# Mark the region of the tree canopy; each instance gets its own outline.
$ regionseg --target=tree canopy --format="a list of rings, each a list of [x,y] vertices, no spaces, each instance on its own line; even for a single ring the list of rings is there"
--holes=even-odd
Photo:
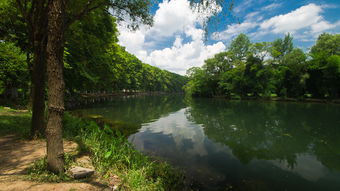
[[[135,56],[127,52],[124,47],[119,45],[117,37],[119,33],[116,26],[117,19],[110,14],[104,6],[92,11],[84,16],[81,20],[77,20],[71,24],[65,35],[66,40],[65,45],[64,58],[66,89],[67,95],[81,93],[88,91],[94,92],[103,91],[118,91],[125,90],[148,91],[182,92],[182,86],[187,82],[185,77],[144,63]],[[26,54],[31,54],[32,50],[28,47],[27,40],[25,40],[26,44],[20,44],[21,40],[27,38],[25,35],[25,24],[19,20],[5,17],[0,26],[1,36],[2,42],[0,43],[1,69],[0,79],[1,83],[1,93],[4,93],[12,88],[19,89],[23,101],[28,101],[30,79],[31,56],[27,59]],[[2,7],[1,11],[13,12],[13,17],[16,15],[15,10]],[[18,26],[10,26],[11,21],[18,21]],[[23,27],[22,32],[15,29]],[[16,33],[10,31],[11,27]]]
[[[185,87],[186,92],[192,95],[199,96],[207,96],[246,97],[269,97],[275,94],[280,97],[298,98],[302,99],[306,97],[327,98],[338,98],[340,95],[340,72],[339,74],[340,65],[339,56],[340,34],[321,34],[309,53],[306,53],[302,50],[293,46],[293,38],[289,33],[282,39],[277,39],[272,42],[263,42],[251,43],[249,39],[245,34],[241,34],[232,41],[227,51],[217,54],[212,58],[206,60],[202,68],[193,68],[188,70],[189,81]]]

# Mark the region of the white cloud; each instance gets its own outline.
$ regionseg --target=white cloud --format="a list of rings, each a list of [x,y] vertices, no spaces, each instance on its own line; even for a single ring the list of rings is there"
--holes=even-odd
[[[212,4],[211,10],[207,9],[201,14],[192,10],[188,0],[170,0],[159,4],[159,8],[156,12],[154,18],[154,24],[150,29],[142,25],[138,31],[130,31],[123,25],[119,25],[120,37],[119,35],[120,44],[126,47],[127,50],[135,55],[144,62],[149,64],[181,74],[184,74],[187,69],[193,66],[199,66],[203,65],[205,59],[211,57],[215,54],[225,50],[226,46],[221,42],[209,45],[206,45],[204,39],[204,32],[201,27],[205,20],[217,12],[221,11],[221,8],[216,5]],[[301,7],[286,14],[279,15],[263,20],[263,12],[259,11],[248,13],[242,23],[228,25],[224,31],[212,33],[212,39],[219,41],[228,41],[241,33],[249,34],[254,40],[258,40],[269,34],[280,35],[288,32],[293,34],[295,38],[301,41],[314,41],[319,34],[323,32],[333,30],[340,26],[340,21],[332,23],[324,19],[322,15],[323,11],[329,7],[322,5],[317,5],[312,3]],[[271,9],[278,8],[281,4],[274,3],[258,10]],[[253,0],[245,0],[242,4],[247,7]]]
[[[318,5],[311,3],[290,12],[290,13],[278,15],[263,21],[260,12],[252,12],[247,14],[243,23],[237,24],[228,25],[226,29],[220,32],[216,32],[212,34],[212,38],[216,40],[229,40],[241,33],[247,33],[254,38],[259,38],[265,35],[270,34],[283,34],[290,33],[302,41],[314,41],[318,35],[323,32],[328,31],[337,27],[340,26],[340,21],[335,23],[331,23],[327,21],[323,18],[322,13],[327,6]],[[281,5],[279,4],[271,4],[261,9],[272,9]]]
[[[189,2],[186,0],[175,0],[173,1],[163,1],[165,2],[159,4],[159,8],[156,13],[154,17],[154,25],[149,32],[154,36],[160,36],[167,37],[171,36],[176,33],[185,31],[188,26],[195,22],[195,16],[192,12]]]
[[[321,14],[323,10],[322,6],[319,6],[312,3],[301,7],[289,13],[283,15],[279,15],[271,18],[265,21],[260,25],[260,29],[268,33],[270,32],[278,34],[279,33],[286,33],[290,32],[290,33],[294,34],[302,30],[307,30],[314,34],[314,36],[318,35],[319,33],[336,27],[336,24],[331,24],[324,20]]]
[[[119,27],[120,35],[119,34],[119,39],[120,43],[121,43],[129,49],[129,51],[134,52],[141,50],[145,42],[145,30],[139,30],[132,32],[127,29],[128,28],[123,27]]]
[[[262,8],[264,9],[261,10],[267,11],[275,9],[281,6],[283,4],[277,3],[274,3],[270,4]]]
[[[320,21],[320,22],[313,24],[311,27],[313,33],[320,33],[327,30],[334,28],[339,25],[339,22],[334,24],[331,24],[326,21]]]
[[[212,38],[215,40],[229,40],[233,38],[239,34],[241,33],[245,33],[249,31],[251,29],[257,26],[258,24],[254,22],[242,22],[244,23],[228,25],[226,30],[225,30],[221,32],[216,32],[212,34]]]
[[[314,24],[318,23],[322,18],[319,14],[321,13],[322,9],[321,7],[314,4],[310,4],[305,6],[304,6],[297,9],[287,14],[275,16],[265,21],[260,25],[261,29],[266,30],[270,30],[275,33],[295,32],[296,31],[303,28],[309,27]]]
[[[244,1],[233,9],[234,12],[236,13],[240,13],[240,12],[245,10],[251,6],[254,0],[244,0]]]
[[[254,20],[259,20],[257,19],[260,13],[259,11],[254,11],[256,12],[251,12],[249,13],[245,16],[245,20],[249,21]],[[260,17],[262,17],[261,15]]]
[[[204,31],[200,27],[206,18],[212,15],[215,11],[220,11],[219,7],[213,4],[211,11],[205,10],[201,15],[191,9],[190,4],[188,0],[173,0],[171,1],[165,1],[159,4],[159,8],[154,17],[154,25],[149,29],[142,26],[140,30],[134,31],[129,31],[124,25],[119,25],[120,36],[119,37],[119,44],[125,46],[127,50],[135,55],[144,62],[167,70],[181,74],[185,74],[186,70],[193,66],[199,66],[203,65],[205,59],[211,57],[215,54],[225,50],[225,46],[221,41],[212,45],[205,45],[204,38]],[[162,42],[171,40],[175,39],[170,47],[159,49],[154,49]]]
[[[149,60],[151,64],[161,68],[176,72],[181,74],[185,74],[186,69],[196,66],[200,66],[203,64],[204,60],[220,52],[225,50],[226,47],[223,43],[219,42],[215,44],[206,46],[204,45],[203,41],[192,41],[192,42],[184,44],[180,46],[175,45],[170,48],[164,48],[166,49],[152,51],[146,60]]]

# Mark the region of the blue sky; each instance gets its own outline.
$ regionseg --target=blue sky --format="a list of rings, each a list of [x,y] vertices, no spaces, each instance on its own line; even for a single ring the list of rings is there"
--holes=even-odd
[[[152,11],[154,15],[154,24],[152,27],[142,26],[136,31],[131,31],[126,28],[124,22],[119,25],[120,37],[119,35],[120,44],[144,62],[179,74],[184,74],[187,69],[194,66],[202,66],[205,59],[211,57],[215,54],[226,50],[231,40],[241,33],[247,34],[252,42],[272,41],[278,38],[282,38],[288,32],[293,35],[295,46],[306,50],[314,44],[319,34],[324,32],[335,33],[340,33],[340,2],[333,0],[280,0],[235,0],[235,6],[231,13],[227,10],[213,4],[202,12],[195,12],[190,6],[188,0],[173,0],[169,1],[163,1],[153,6]],[[202,26],[208,18],[212,18],[212,22],[208,24],[207,40],[204,37],[204,31]],[[211,17],[213,12],[217,12],[217,17]]]

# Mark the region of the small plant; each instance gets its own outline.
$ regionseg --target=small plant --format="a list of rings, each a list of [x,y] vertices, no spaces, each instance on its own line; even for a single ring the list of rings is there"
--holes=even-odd
[[[44,182],[60,182],[71,181],[74,179],[65,173],[58,174],[55,174],[51,172],[47,169],[47,158],[45,157],[38,160],[29,168],[28,169],[27,174],[27,179],[35,181]],[[67,153],[65,153],[65,172],[66,172],[69,167],[74,163],[74,156],[71,155]]]

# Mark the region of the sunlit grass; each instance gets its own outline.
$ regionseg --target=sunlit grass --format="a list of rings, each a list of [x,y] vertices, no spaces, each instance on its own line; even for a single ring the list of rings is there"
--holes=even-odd
[[[80,146],[82,151],[90,152],[90,154],[97,171],[105,177],[109,177],[111,174],[115,174],[122,178],[122,183],[121,187],[125,190],[178,190],[184,187],[183,182],[184,178],[183,174],[176,170],[166,163],[156,162],[150,158],[136,150],[134,148],[120,132],[115,130],[108,126],[99,127],[95,122],[76,118],[66,113],[64,120],[64,129],[65,137],[75,140]]]
[[[16,134],[16,135],[24,138],[28,138],[29,136],[31,120],[31,115],[29,112],[25,111],[19,111],[12,109],[4,107],[0,107],[0,136],[6,135],[9,134]]]

